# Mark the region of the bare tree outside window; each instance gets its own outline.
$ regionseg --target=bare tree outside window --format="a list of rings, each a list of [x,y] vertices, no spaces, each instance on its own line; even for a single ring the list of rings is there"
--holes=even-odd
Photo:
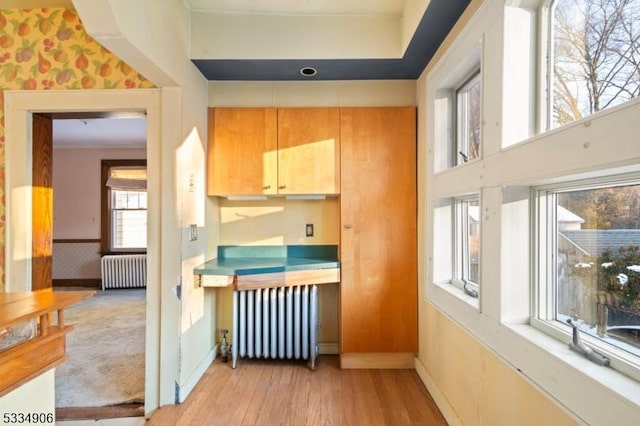
[[[553,23],[552,27],[553,53],[552,67],[553,85],[553,126],[559,126],[638,97],[640,93],[640,0],[556,0],[553,5]]]

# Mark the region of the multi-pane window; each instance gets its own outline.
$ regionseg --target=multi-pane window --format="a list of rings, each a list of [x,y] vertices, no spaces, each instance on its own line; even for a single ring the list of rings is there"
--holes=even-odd
[[[606,352],[617,353],[624,359],[631,357],[633,364],[640,365],[640,177],[629,180],[620,180],[604,184],[596,182],[584,182],[571,186],[542,189],[537,192],[539,231],[539,261],[538,318],[558,328],[568,330],[567,320],[571,320],[597,346]]]
[[[134,191],[111,189],[111,241],[113,250],[132,249],[146,248],[147,236],[147,196],[146,191]]]
[[[554,0],[551,10],[551,45],[552,53],[549,65],[549,76],[551,91],[551,127],[557,127],[637,97],[640,93],[640,0]]]
[[[455,164],[462,164],[480,157],[481,135],[481,74],[479,69],[463,84],[456,91],[456,99],[455,103],[456,107],[456,139],[454,157],[456,159]]]
[[[480,274],[480,236],[479,197],[476,195],[467,197],[454,199],[454,207],[453,211],[454,217],[454,283],[461,287],[467,294],[473,297],[478,297],[479,292]]]
[[[147,245],[147,195],[146,186],[147,176],[145,160],[102,160],[102,176],[104,184],[102,191],[102,250],[103,254],[111,252],[145,252]]]

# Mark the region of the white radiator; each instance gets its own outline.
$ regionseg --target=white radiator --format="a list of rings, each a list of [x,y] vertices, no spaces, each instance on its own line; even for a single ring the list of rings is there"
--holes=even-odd
[[[238,357],[274,359],[306,359],[311,369],[315,369],[315,364],[318,353],[317,337],[318,293],[316,285],[302,285],[300,286],[268,288],[252,290],[235,290],[233,296],[232,367],[236,367]]]
[[[116,288],[133,288],[146,287],[146,254],[136,254],[134,255],[106,255],[101,258],[101,268],[102,290]]]

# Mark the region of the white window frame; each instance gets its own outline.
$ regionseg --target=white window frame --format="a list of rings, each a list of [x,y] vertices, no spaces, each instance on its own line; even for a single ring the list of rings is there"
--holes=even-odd
[[[470,200],[480,200],[479,193],[456,196],[449,196],[438,198],[434,203],[433,214],[434,224],[433,259],[434,269],[432,283],[454,299],[457,303],[461,302],[476,312],[480,309],[479,296],[479,284],[464,279],[467,275],[464,271],[463,257],[465,252],[465,228],[469,222],[463,218],[466,211],[465,204]]]
[[[557,273],[553,259],[554,255],[557,251],[557,221],[555,203],[557,193],[621,186],[633,184],[640,185],[640,174],[622,175],[608,176],[600,178],[571,181],[550,185],[532,188],[532,204],[535,210],[533,214],[534,219],[534,250],[535,275],[532,281],[532,296],[531,325],[557,339],[564,341],[569,341],[573,332],[569,325],[556,320],[556,297]],[[610,358],[612,368],[640,382],[640,357],[618,348],[582,331],[580,335],[583,342]]]
[[[480,289],[480,280],[473,281],[470,276],[471,275],[469,239],[470,220],[469,213],[470,202],[477,201],[479,210],[480,200],[479,193],[467,196],[454,198],[452,212],[454,216],[452,222],[454,224],[453,241],[453,263],[454,269],[453,273],[452,284],[461,289],[466,295],[476,299],[479,297]],[[481,239],[481,224],[479,220],[478,225],[478,232]]]
[[[101,219],[101,255],[114,254],[121,254],[125,253],[136,254],[146,253],[148,244],[144,247],[136,248],[115,248],[114,241],[115,235],[113,206],[114,204],[112,191],[114,188],[124,190],[143,190],[146,192],[146,184],[140,182],[140,177],[131,180],[125,179],[121,179],[111,176],[112,170],[122,168],[147,169],[147,163],[145,159],[105,159],[101,160],[101,205],[100,209]],[[147,212],[149,208],[147,198]],[[109,179],[114,177],[114,181]]]
[[[458,147],[458,136],[461,132],[458,128],[458,119],[457,92],[476,75],[480,75],[481,85],[485,85],[482,76],[482,63],[481,59],[483,49],[481,41],[474,43],[468,47],[468,51],[458,59],[454,70],[448,73],[438,84],[438,89],[435,95],[434,104],[430,112],[433,116],[434,125],[432,129],[436,141],[434,149],[434,160],[433,167],[435,173],[445,172],[461,165],[467,164],[461,160]],[[483,129],[481,117],[480,140],[484,140]],[[470,162],[473,163],[482,157],[482,143],[481,141],[480,156]],[[482,94],[485,87],[481,87]],[[481,96],[481,103],[484,101]]]
[[[147,212],[147,208],[118,208],[114,207],[116,203],[115,202],[116,192],[142,192],[146,194],[146,190],[142,191],[132,191],[116,189],[109,189],[110,203],[109,208],[110,222],[110,250],[114,252],[138,252],[147,250],[147,245],[136,247],[120,247],[116,245],[118,238],[117,231],[118,233],[118,212],[123,211],[142,211]],[[146,225],[145,223],[145,234],[146,232]]]
[[[456,131],[454,141],[452,145],[453,150],[452,157],[454,160],[453,165],[456,166],[479,160],[482,155],[482,133],[481,128],[482,106],[482,73],[479,63],[473,71],[455,90],[453,94],[454,102],[454,119]],[[480,85],[480,109],[479,114],[480,118],[479,123],[479,140],[478,153],[476,157],[470,158],[469,148],[470,144],[468,136],[468,126],[469,122],[468,118],[469,104],[466,100],[464,95],[467,89],[477,83]]]

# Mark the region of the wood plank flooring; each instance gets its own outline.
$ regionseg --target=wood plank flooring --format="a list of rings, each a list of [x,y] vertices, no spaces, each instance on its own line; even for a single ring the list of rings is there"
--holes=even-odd
[[[414,370],[340,370],[337,356],[324,356],[319,357],[315,371],[311,371],[303,362],[290,362],[251,360],[240,359],[234,371],[229,363],[221,363],[219,358],[212,364],[196,387],[183,404],[162,407],[147,421],[147,426],[202,425],[371,425],[447,425],[445,420],[417,374]]]

